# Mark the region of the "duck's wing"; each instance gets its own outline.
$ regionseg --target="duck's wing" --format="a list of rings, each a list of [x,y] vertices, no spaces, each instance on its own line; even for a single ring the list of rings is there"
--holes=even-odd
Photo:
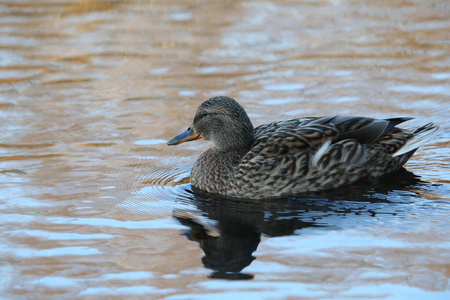
[[[330,117],[324,118],[311,118],[291,119],[265,124],[255,128],[255,141],[247,156],[248,159],[254,156],[262,156],[266,158],[273,157],[282,157],[290,153],[307,151],[317,147],[324,143],[338,138],[339,134],[333,123],[328,122]]]
[[[331,122],[334,116],[329,117],[286,120],[264,125],[255,129],[257,133],[255,142],[236,168],[234,176],[241,189],[252,197],[258,193],[279,196],[306,191],[310,191],[342,185],[356,180],[365,172],[366,158],[364,146],[354,139],[343,140],[335,143],[340,134],[335,125]]]
[[[382,119],[376,119],[363,117],[343,116],[335,116],[328,122],[331,122],[339,133],[339,136],[333,141],[336,142],[348,139],[355,139],[360,143],[366,145],[371,145],[379,141],[380,139],[397,125],[401,123],[413,119],[404,117],[400,118]]]
[[[414,131],[403,130],[395,126],[410,119],[409,118],[377,119],[357,117],[330,116],[318,118],[291,119],[263,125],[255,129],[255,141],[251,148],[236,167],[234,177],[243,193],[252,197],[263,195],[280,196],[309,191],[313,191],[341,186],[354,182],[363,177],[370,176],[376,177],[398,169],[405,163],[418,147],[431,138],[437,130],[435,126],[428,124]]]
[[[252,148],[253,154],[257,154],[267,156],[277,157],[290,153],[316,149],[317,146],[329,141],[335,143],[346,140],[352,139],[367,147],[377,142],[389,132],[397,125],[403,122],[410,120],[410,118],[375,119],[371,118],[347,116],[328,116],[316,118],[310,117],[284,120],[259,126],[254,130],[255,142]]]
[[[327,116],[325,117],[313,118],[289,119],[262,125],[255,129],[255,141],[250,150],[243,158],[239,167],[244,173],[247,168],[254,169],[261,168],[280,168],[280,166],[290,166],[289,168],[304,175],[314,169],[323,172],[334,169],[346,172],[353,168],[362,168],[367,162],[368,154],[366,150],[374,148],[376,152],[385,153],[382,155],[392,155],[403,146],[411,134],[394,127],[397,125],[410,119],[408,118],[378,119],[359,117],[335,116]],[[273,174],[274,172],[266,170],[267,173]],[[284,170],[279,172],[284,174]]]

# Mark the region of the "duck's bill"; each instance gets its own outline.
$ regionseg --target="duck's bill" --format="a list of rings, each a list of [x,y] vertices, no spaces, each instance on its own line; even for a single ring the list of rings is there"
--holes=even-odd
[[[201,137],[191,126],[189,129],[184,132],[181,133],[170,139],[167,143],[169,145],[177,145],[181,143],[193,140],[200,139]]]

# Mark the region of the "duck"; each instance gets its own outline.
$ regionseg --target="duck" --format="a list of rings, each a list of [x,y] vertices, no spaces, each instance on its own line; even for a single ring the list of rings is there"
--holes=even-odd
[[[210,140],[215,145],[201,154],[193,165],[190,176],[190,182],[195,192],[235,199],[261,199],[291,197],[308,192],[314,192],[334,189],[355,183],[362,179],[379,177],[398,170],[408,161],[417,149],[429,141],[439,129],[432,122],[412,130],[402,129],[396,126],[413,118],[405,117],[378,119],[367,117],[333,115],[329,116],[292,118],[260,125],[255,128],[243,107],[235,99],[225,96],[217,96],[204,101],[197,109],[192,124],[183,132],[170,139],[167,143],[170,146],[199,139]]]

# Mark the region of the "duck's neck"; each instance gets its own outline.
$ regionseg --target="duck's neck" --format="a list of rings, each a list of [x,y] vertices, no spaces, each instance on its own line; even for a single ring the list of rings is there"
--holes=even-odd
[[[244,110],[237,118],[231,119],[225,119],[225,121],[220,128],[221,129],[211,132],[211,139],[214,143],[217,152],[224,153],[228,152],[239,153],[245,153],[249,151],[251,147],[255,140],[253,125]]]
[[[212,136],[211,139],[213,140],[217,152],[224,153],[230,152],[237,153],[244,153],[249,151],[251,147],[254,142],[253,129],[251,134],[247,132],[239,134],[223,134],[219,136]]]

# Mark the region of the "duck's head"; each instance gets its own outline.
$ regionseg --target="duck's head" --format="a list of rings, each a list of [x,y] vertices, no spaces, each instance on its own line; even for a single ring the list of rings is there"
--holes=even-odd
[[[213,141],[217,151],[223,152],[230,151],[248,150],[254,141],[253,130],[253,126],[246,112],[238,102],[231,98],[223,96],[219,96],[207,100],[200,105],[196,112],[192,125],[184,132],[174,137],[167,142],[168,145],[176,145],[184,142],[201,138]]]

